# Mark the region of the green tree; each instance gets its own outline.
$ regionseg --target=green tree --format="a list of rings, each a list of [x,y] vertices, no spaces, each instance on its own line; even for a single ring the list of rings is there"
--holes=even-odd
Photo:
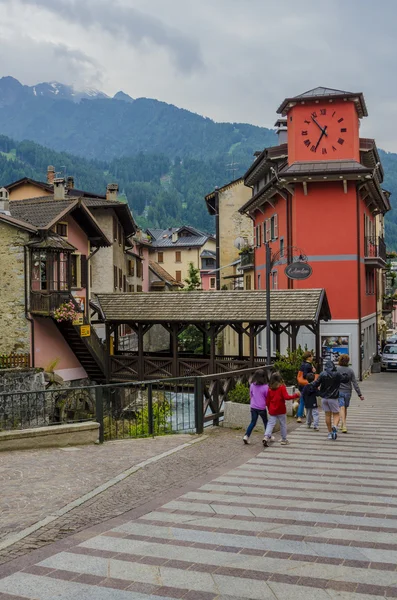
[[[200,276],[199,269],[196,268],[192,262],[190,262],[189,265],[188,277],[184,281],[186,284],[185,290],[190,291],[199,290],[201,287],[201,280]]]

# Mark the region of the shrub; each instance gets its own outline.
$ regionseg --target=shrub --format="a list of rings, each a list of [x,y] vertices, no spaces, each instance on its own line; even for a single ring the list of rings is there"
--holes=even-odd
[[[228,400],[234,402],[244,404],[250,404],[250,395],[249,388],[248,384],[241,383],[237,383],[233,389],[229,392],[227,396]]]
[[[302,349],[300,345],[295,352],[288,349],[286,355],[282,355],[277,352],[276,359],[273,366],[275,370],[279,371],[284,380],[285,384],[289,386],[297,384],[297,375],[301,365],[303,361],[303,354],[307,349]]]

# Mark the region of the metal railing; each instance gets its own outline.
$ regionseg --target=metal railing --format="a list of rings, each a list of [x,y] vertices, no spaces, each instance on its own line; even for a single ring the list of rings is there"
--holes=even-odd
[[[253,266],[254,264],[254,249],[250,249],[249,251],[241,253],[240,256],[240,266],[242,267],[246,267]]]
[[[386,250],[386,245],[383,237],[379,236],[366,236],[364,239],[364,258],[378,258],[386,263],[387,259]]]
[[[96,420],[100,425],[100,441],[163,435],[175,433],[202,433],[205,426],[219,424],[223,417],[223,406],[229,391],[239,382],[246,382],[257,367],[253,367],[248,369],[198,377],[183,377],[141,382],[134,382],[75,388],[48,389],[43,391],[35,391],[0,394],[0,430],[19,430],[47,426]]]
[[[51,316],[54,310],[58,309],[63,303],[68,302],[71,298],[71,293],[68,291],[39,291],[41,292],[30,291],[30,312],[33,314],[39,314],[45,316]]]

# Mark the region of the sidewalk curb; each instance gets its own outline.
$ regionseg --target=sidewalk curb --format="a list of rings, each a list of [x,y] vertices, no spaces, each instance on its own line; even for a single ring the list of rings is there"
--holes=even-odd
[[[201,436],[188,442],[141,462],[112,478],[108,481],[66,505],[52,514],[37,522],[14,535],[5,539],[0,542],[0,551],[18,542],[76,508],[108,489],[122,481],[139,470],[166,457],[207,439],[209,435],[201,435]]]

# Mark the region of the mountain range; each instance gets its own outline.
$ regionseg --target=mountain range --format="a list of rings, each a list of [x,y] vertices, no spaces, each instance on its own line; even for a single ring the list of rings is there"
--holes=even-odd
[[[23,85],[15,77],[0,77],[0,135],[0,186],[25,175],[44,180],[47,164],[52,164],[66,174],[75,176],[77,187],[103,193],[107,182],[113,180],[118,182],[138,221],[142,226],[166,227],[185,223],[213,232],[214,223],[206,211],[203,195],[243,174],[252,162],[254,152],[277,143],[277,137],[274,130],[243,123],[217,123],[210,119],[166,103],[148,98],[133,98],[121,90],[112,98],[95,89],[76,90],[71,86],[56,82],[46,82],[31,86]],[[381,159],[385,169],[385,188],[392,192],[391,203],[397,207],[397,154],[380,151]],[[391,211],[387,216],[387,242],[389,247],[397,250],[397,211]]]

